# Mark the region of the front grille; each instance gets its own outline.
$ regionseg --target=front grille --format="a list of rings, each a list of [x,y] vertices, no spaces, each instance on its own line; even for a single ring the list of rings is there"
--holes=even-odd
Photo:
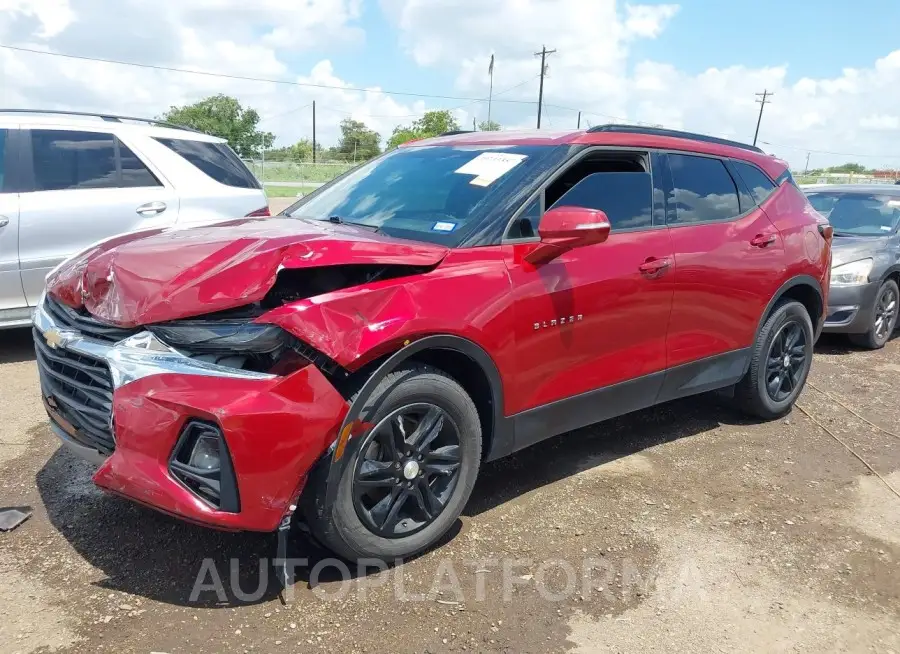
[[[37,329],[33,331],[42,392],[51,418],[75,440],[84,445],[107,455],[116,449],[112,431],[112,412],[113,382],[110,370],[104,362],[61,348],[51,348]],[[70,430],[65,423],[74,428]]]
[[[44,305],[45,309],[56,325],[60,328],[74,330],[85,336],[112,343],[120,341],[133,335],[140,330],[119,327],[101,322],[83,310],[76,310],[61,303],[47,294]]]

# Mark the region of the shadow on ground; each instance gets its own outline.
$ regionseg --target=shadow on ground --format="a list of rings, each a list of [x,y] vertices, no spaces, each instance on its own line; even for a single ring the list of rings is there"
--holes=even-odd
[[[182,522],[99,491],[91,483],[93,468],[62,449],[56,451],[37,474],[37,485],[52,524],[87,562],[107,575],[98,585],[174,605],[216,608],[269,601],[280,591],[271,562],[276,557],[276,536],[271,534],[219,532]],[[674,402],[550,439],[510,457],[485,465],[464,515],[475,516],[530,491],[573,474],[660,444],[703,432],[723,424],[748,424],[713,396],[702,396]],[[306,558],[308,563],[295,569],[295,582],[308,584],[311,575],[324,583],[342,578],[339,569],[310,575],[311,569],[332,556],[301,534],[294,532],[288,552],[288,558]],[[192,599],[191,595],[198,580],[211,584],[210,562],[226,588],[224,598],[209,590]],[[267,589],[259,598],[246,599],[260,586],[261,574]],[[451,540],[459,530],[459,521],[443,541]],[[244,597],[233,594],[236,582]],[[348,566],[355,577],[356,565]]]
[[[856,352],[864,352],[869,351],[864,348],[854,345],[845,334],[831,333],[823,333],[815,345],[815,352],[820,354],[833,355],[841,355],[850,354]],[[887,342],[888,344],[900,337],[900,331],[895,331]]]
[[[16,363],[26,361],[33,361],[35,357],[31,328],[18,328],[0,331],[0,364],[11,363]]]

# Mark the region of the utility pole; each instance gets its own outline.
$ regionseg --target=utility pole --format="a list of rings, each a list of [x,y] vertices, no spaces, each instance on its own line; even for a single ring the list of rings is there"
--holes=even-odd
[[[581,123],[581,118],[582,112],[580,111],[578,112],[577,125],[577,129],[581,130],[580,129]]]
[[[472,122],[473,126],[473,132],[476,131],[477,131],[476,122],[476,118],[473,116]]]
[[[493,79],[494,61],[495,59],[492,53],[489,68],[489,75],[490,81],[489,92],[488,111],[487,122],[490,123],[491,119],[491,111],[492,95]]]
[[[312,159],[313,163],[316,163],[316,105],[314,100],[312,103]]]
[[[754,133],[753,145],[756,146],[762,116],[764,107],[767,102],[772,102],[766,98],[768,98],[774,95],[774,93],[770,93],[764,88],[764,92],[754,94],[760,98],[755,101],[760,104],[760,109],[755,134]]]
[[[806,160],[805,168],[804,172],[805,174],[808,173],[809,167],[809,162],[811,153],[809,152],[808,152]]]
[[[541,65],[540,80],[537,119],[537,128],[540,129],[541,125],[542,104],[543,96],[544,79],[546,72],[546,65],[545,61],[547,55],[555,53],[555,49],[547,51],[546,46],[542,46],[542,51],[533,54],[541,57]]]

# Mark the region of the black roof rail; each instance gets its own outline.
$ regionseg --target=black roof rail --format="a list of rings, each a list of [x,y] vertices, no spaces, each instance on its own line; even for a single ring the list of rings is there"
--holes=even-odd
[[[681,138],[739,148],[763,154],[763,150],[755,146],[727,139],[696,133],[662,128],[616,124],[608,124],[591,127],[586,131],[590,133],[605,132],[638,134]]]
[[[459,134],[473,133],[473,130],[452,130],[440,134],[441,137],[446,136],[458,135]]]
[[[198,133],[203,133],[198,130],[189,127],[163,121],[159,120],[135,117],[101,113],[58,110],[27,109],[17,108],[0,108],[0,114],[33,114],[74,116],[99,118],[107,122],[113,122],[132,121],[139,122]]]

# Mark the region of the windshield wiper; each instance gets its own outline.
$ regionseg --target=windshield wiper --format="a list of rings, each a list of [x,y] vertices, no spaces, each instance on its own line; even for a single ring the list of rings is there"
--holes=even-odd
[[[348,221],[337,215],[333,215],[328,217],[328,221],[334,224],[344,224],[351,225],[364,228],[369,229],[374,232],[378,232],[380,227],[371,225],[360,222]]]

